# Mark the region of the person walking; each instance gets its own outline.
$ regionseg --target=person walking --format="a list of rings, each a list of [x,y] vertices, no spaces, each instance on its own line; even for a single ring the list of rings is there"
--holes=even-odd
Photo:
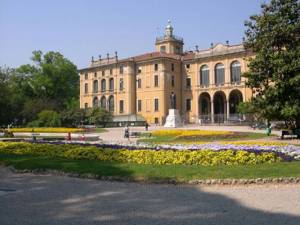
[[[148,131],[149,124],[146,122],[145,126],[145,130]]]
[[[124,134],[124,138],[128,138],[129,140],[129,130],[128,123],[125,127]]]

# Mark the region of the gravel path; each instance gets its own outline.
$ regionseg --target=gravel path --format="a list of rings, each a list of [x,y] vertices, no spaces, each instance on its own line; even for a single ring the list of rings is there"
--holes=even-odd
[[[180,224],[189,225],[195,224],[216,225],[229,225],[233,224],[254,225],[266,224],[279,225],[300,225],[300,185],[258,186],[250,186],[220,187],[216,186],[208,187],[181,185],[164,185],[110,182],[48,175],[16,174],[11,172],[6,168],[0,166],[0,225],[65,225],[78,224],[82,225],[99,224],[111,224],[134,225],[147,224],[176,225]]]

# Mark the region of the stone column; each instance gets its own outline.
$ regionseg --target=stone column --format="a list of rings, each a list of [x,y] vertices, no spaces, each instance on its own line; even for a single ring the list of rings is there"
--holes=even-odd
[[[211,122],[214,123],[214,104],[212,100],[211,103]]]
[[[226,110],[227,120],[228,122],[229,118],[230,114],[229,115],[230,107],[229,102],[227,99],[226,106]]]

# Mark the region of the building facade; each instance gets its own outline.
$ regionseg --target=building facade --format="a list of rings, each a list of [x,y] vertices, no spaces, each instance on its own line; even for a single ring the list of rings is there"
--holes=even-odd
[[[112,58],[107,54],[105,58],[92,59],[90,66],[79,70],[80,78],[80,108],[102,107],[112,112],[114,116],[138,115],[143,117],[149,123],[163,124],[170,108],[170,96],[173,92],[176,97],[176,107],[179,111],[182,118],[186,123],[220,123],[241,118],[236,107],[241,102],[249,100],[252,96],[252,91],[245,84],[245,78],[241,77],[242,72],[247,71],[247,59],[254,56],[251,52],[245,50],[243,45],[216,44],[205,50],[199,50],[184,52],[183,48],[184,44],[183,39],[173,34],[173,28],[169,22],[165,29],[165,36],[156,38],[155,47],[157,51],[124,59],[119,59],[116,52]]]

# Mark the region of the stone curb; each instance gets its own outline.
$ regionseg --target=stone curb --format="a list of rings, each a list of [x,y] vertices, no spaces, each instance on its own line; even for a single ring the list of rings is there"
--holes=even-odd
[[[129,177],[107,176],[102,176],[88,173],[82,174],[77,173],[65,172],[57,170],[48,170],[42,169],[28,170],[30,169],[20,170],[16,169],[13,167],[9,167],[10,170],[16,173],[30,173],[40,175],[54,175],[72,177],[79,178],[92,179],[96,179],[106,181],[130,182],[146,183],[161,184],[175,184],[173,185],[179,184],[202,185],[226,185],[231,186],[236,185],[267,184],[295,184],[300,183],[300,177],[290,177],[268,178],[243,179],[214,179],[198,180],[182,181],[178,181],[173,179],[159,180],[147,180],[137,179]]]

